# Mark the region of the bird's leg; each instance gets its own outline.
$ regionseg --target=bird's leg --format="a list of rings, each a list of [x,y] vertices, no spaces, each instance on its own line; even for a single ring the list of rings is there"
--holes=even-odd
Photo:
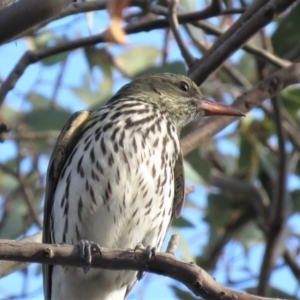
[[[82,239],[78,242],[80,257],[82,259],[86,261],[87,266],[83,267],[84,273],[86,273],[90,270],[92,259],[92,254],[98,252],[101,256],[101,250],[100,246],[96,243],[92,241]]]
[[[156,247],[153,247],[149,245],[145,248],[143,244],[144,243],[140,243],[142,242],[138,243],[134,249],[134,251],[141,250],[145,250],[145,251],[147,255],[146,259],[141,263],[143,263],[147,265],[151,258],[156,256]],[[137,279],[140,280],[143,278],[145,272],[141,271],[138,271],[137,275]]]

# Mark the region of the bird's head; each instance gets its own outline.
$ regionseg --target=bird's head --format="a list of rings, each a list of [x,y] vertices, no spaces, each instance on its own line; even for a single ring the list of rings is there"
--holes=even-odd
[[[180,129],[194,119],[202,116],[217,115],[242,116],[244,114],[235,108],[218,103],[213,102],[204,98],[196,84],[189,78],[183,75],[168,73],[160,73],[156,74],[150,74],[138,77],[128,84],[121,88],[112,100],[113,101],[119,98],[135,98],[154,105],[161,111],[168,113],[175,122],[178,129]]]

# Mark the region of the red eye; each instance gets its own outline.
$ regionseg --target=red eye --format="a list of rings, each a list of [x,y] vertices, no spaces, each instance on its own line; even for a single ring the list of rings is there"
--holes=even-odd
[[[181,90],[185,92],[188,92],[189,90],[189,86],[186,82],[182,81],[177,83],[177,87]]]

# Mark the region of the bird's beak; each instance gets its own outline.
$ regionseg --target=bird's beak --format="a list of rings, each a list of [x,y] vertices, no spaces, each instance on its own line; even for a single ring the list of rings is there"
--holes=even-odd
[[[204,112],[203,116],[221,115],[232,116],[245,116],[244,113],[233,107],[218,103],[205,99],[203,99],[198,102],[198,108],[199,112],[200,110]]]

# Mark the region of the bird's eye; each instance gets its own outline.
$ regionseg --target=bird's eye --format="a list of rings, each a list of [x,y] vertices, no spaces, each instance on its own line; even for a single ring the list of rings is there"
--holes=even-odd
[[[177,83],[177,87],[181,90],[185,92],[188,92],[190,88],[189,87],[189,86],[186,82],[182,81]]]

